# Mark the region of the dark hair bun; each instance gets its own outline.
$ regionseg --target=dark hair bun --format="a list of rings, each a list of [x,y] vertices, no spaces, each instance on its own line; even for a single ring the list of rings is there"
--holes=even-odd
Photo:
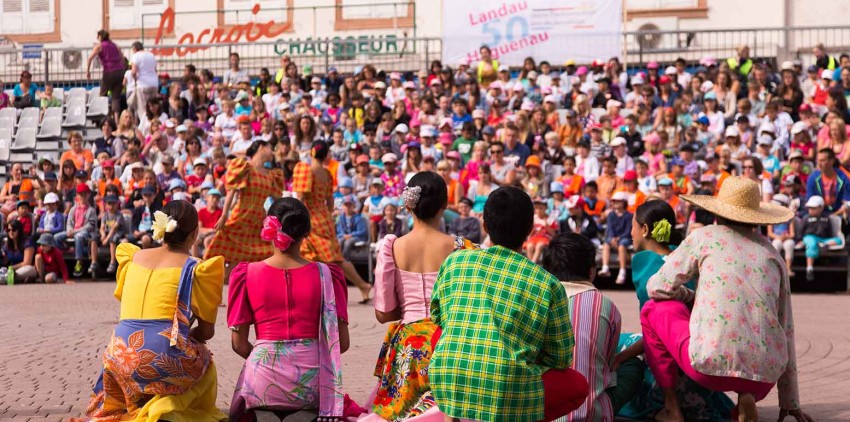
[[[418,199],[412,207],[406,201],[405,206],[409,207],[414,215],[421,220],[426,220],[434,217],[447,206],[448,200],[448,191],[446,183],[441,176],[433,172],[419,172],[412,177],[407,185],[409,189],[418,188]]]
[[[320,161],[324,161],[327,157],[329,153],[330,148],[327,142],[321,140],[317,140],[312,143],[311,148],[311,156],[316,159]]]
[[[310,233],[311,227],[310,215],[306,206],[297,199],[288,197],[286,198],[280,198],[274,201],[270,207],[267,214],[275,217],[280,221],[282,227],[281,230],[292,238],[296,242],[304,238]]]
[[[173,200],[164,206],[161,211],[177,222],[177,227],[173,232],[165,233],[163,242],[172,245],[179,245],[184,243],[195,232],[198,227],[198,214],[196,208],[189,202],[182,200]]]

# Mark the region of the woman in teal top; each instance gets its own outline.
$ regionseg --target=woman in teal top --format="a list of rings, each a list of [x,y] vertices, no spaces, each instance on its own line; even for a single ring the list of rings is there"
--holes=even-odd
[[[663,265],[667,256],[683,239],[681,233],[675,229],[675,211],[663,200],[650,200],[638,207],[633,217],[632,234],[635,250],[639,251],[632,258],[632,277],[641,309],[649,299],[646,289],[647,282]],[[677,389],[685,419],[689,421],[729,421],[734,403],[724,393],[707,390],[685,376],[681,376]],[[644,372],[644,382],[637,396],[619,411],[618,416],[637,419],[643,419],[665,407],[662,390],[656,386],[654,378],[648,368]],[[625,360],[643,353],[643,341],[640,333],[623,333],[620,338],[618,362],[624,362]],[[691,289],[697,289],[693,280],[685,285]]]

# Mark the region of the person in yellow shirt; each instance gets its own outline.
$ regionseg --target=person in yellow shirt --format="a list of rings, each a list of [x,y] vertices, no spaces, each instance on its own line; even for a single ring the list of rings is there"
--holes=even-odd
[[[213,335],[224,278],[224,259],[220,256],[204,261],[191,257],[189,251],[198,233],[198,215],[193,205],[186,201],[171,201],[153,215],[153,239],[163,243],[161,247],[143,250],[129,243],[119,245],[116,252],[118,261],[117,284],[114,295],[121,302],[119,322],[103,355],[104,368],[95,386],[93,397],[86,416],[92,420],[119,415],[122,421],[174,420],[221,421],[228,418],[216,408],[217,385],[216,372],[210,351],[205,344]]]

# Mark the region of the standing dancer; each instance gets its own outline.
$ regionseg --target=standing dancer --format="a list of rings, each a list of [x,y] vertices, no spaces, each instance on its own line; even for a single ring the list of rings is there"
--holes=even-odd
[[[273,159],[273,152],[269,143],[265,141],[255,141],[246,152],[247,159],[235,158],[229,163],[225,179],[226,195],[221,218],[217,222],[215,228],[217,232],[205,254],[206,258],[222,255],[228,265],[227,278],[235,264],[242,261],[251,262],[260,261],[272,255],[273,250],[270,244],[259,237],[265,215],[263,205],[268,197],[278,197],[282,194],[284,186],[283,172],[278,169],[269,169]]]
[[[305,259],[326,263],[335,263],[343,269],[345,276],[355,284],[361,292],[363,299],[360,304],[368,303],[371,286],[359,276],[355,268],[351,263],[343,259],[336,235],[334,219],[332,215],[333,205],[333,185],[331,173],[324,167],[330,151],[329,145],[323,141],[314,141],[309,152],[312,158],[310,165],[303,162],[298,163],[294,169],[292,190],[295,196],[307,206],[311,217],[312,230],[301,246],[301,252]]]
[[[420,421],[443,421],[443,415],[437,410],[427,374],[435,339],[439,337],[438,327],[430,320],[430,307],[431,293],[441,265],[448,255],[457,249],[471,249],[476,247],[464,238],[448,236],[439,230],[448,201],[447,186],[441,176],[433,172],[420,172],[412,177],[402,195],[403,206],[413,215],[414,223],[412,231],[401,238],[391,235],[386,236],[378,252],[375,275],[375,312],[377,320],[382,323],[394,321],[389,327],[375,367],[375,376],[380,378],[371,409],[374,413],[364,420],[407,420],[421,414]]]
[[[793,323],[788,272],[783,259],[762,234],[756,230],[759,225],[777,224],[789,221],[795,215],[790,209],[770,203],[760,203],[761,195],[758,183],[746,177],[729,177],[724,183],[716,197],[703,195],[683,195],[683,199],[714,214],[719,224],[699,228],[670,254],[664,265],[649,281],[646,288],[650,298],[641,312],[647,362],[665,395],[665,406],[655,417],[656,421],[685,421],[675,391],[679,370],[704,387],[717,391],[735,391],[738,395],[737,420],[743,422],[758,421],[756,402],[762,400],[778,384],[781,421],[788,414],[800,422],[812,421],[800,408]],[[690,279],[697,279],[696,292],[683,285]]]

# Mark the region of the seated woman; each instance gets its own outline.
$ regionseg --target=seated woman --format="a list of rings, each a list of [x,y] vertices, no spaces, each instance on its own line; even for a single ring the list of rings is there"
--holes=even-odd
[[[430,319],[430,297],[440,266],[448,255],[459,249],[469,249],[477,247],[461,237],[448,236],[439,229],[448,203],[447,186],[441,176],[433,172],[420,172],[412,177],[402,195],[403,206],[414,216],[413,231],[402,237],[390,234],[385,237],[378,253],[375,274],[375,312],[377,320],[382,323],[394,321],[389,327],[375,367],[375,376],[380,379],[370,402],[372,414],[361,420],[389,421],[404,420],[418,416],[415,420],[430,421],[443,421],[443,415],[437,409],[427,375],[428,366],[434,345],[439,337],[439,329]]]
[[[23,224],[18,220],[12,220],[7,224],[6,231],[8,238],[0,250],[0,283],[5,282],[10,284],[31,282],[35,281],[38,275],[34,266],[35,247],[31,237],[25,236]]]
[[[230,410],[231,421],[254,421],[254,411],[259,409],[287,411],[318,409],[320,420],[344,416],[340,354],[349,349],[347,290],[341,269],[306,260],[300,255],[301,244],[310,233],[311,221],[307,207],[296,198],[280,198],[273,202],[263,223],[261,239],[274,245],[274,255],[260,262],[238,264],[231,274],[228,295],[228,326],[232,327],[232,349],[246,360],[237,382]],[[253,345],[249,341],[250,324],[255,326],[257,340]]]
[[[88,419],[96,421],[116,420],[154,421],[161,420],[221,421],[228,418],[215,407],[217,391],[216,370],[209,350],[204,343],[213,337],[223,281],[224,263],[220,256],[203,262],[191,257],[189,251],[198,232],[198,217],[195,208],[187,201],[172,201],[154,214],[153,238],[164,242],[162,247],[143,250],[127,242],[117,247],[118,270],[115,297],[121,301],[120,319],[103,357],[104,368],[94,388],[94,395],[87,411]]]

